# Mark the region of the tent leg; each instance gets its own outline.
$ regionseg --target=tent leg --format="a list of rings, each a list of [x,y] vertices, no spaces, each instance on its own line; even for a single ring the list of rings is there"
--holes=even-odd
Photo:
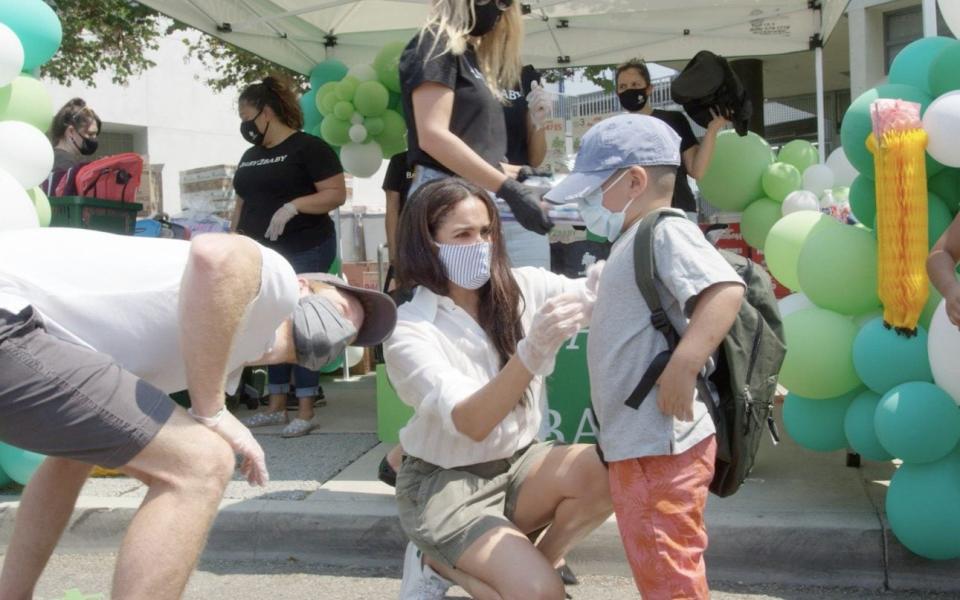
[[[937,17],[936,0],[922,0],[922,7],[923,31],[923,37],[930,37],[937,36]]]
[[[817,125],[817,138],[821,165],[825,162],[827,154],[825,143],[825,119],[824,96],[823,57],[823,51],[821,47],[815,47],[816,103]]]

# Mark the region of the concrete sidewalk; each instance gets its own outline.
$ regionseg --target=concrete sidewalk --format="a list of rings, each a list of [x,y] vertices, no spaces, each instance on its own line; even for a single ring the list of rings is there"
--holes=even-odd
[[[764,446],[750,482],[731,499],[710,498],[707,518],[710,535],[707,563],[713,580],[721,581],[846,586],[869,589],[928,590],[960,593],[960,561],[931,562],[912,555],[895,540],[883,518],[882,499],[894,466],[869,462],[861,469],[846,468],[844,453],[819,454],[800,449],[785,436],[779,447]],[[375,378],[366,376],[350,382],[323,382],[329,406],[318,409],[319,429],[304,438],[285,440],[279,437],[279,427],[255,430],[267,453],[272,482],[265,490],[251,488],[238,480],[229,485],[205,553],[209,559],[291,559],[332,565],[399,566],[406,541],[398,524],[392,490],[375,479],[376,467],[387,448],[375,440]],[[146,489],[133,479],[91,479],[85,488],[59,548],[63,553],[115,550]],[[578,573],[629,575],[615,522],[612,517],[573,552],[569,560]],[[0,544],[6,544],[11,534],[18,496],[0,496]]]

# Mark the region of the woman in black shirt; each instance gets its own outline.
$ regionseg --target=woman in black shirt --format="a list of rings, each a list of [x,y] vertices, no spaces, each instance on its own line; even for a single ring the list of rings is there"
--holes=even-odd
[[[267,77],[262,82],[250,85],[240,94],[238,111],[241,119],[241,133],[253,146],[243,154],[234,178],[237,201],[233,222],[234,229],[277,251],[289,260],[296,273],[327,272],[337,256],[336,228],[328,213],[342,205],[347,197],[343,169],[335,152],[321,139],[302,132],[303,116],[296,97],[291,90],[274,77]],[[245,424],[251,427],[286,423],[286,401],[292,371],[295,381],[295,393],[299,400],[299,415],[283,429],[283,437],[295,437],[307,434],[313,427],[313,406],[320,392],[318,374],[298,366],[276,365],[269,368],[270,404],[266,411],[248,418]]]

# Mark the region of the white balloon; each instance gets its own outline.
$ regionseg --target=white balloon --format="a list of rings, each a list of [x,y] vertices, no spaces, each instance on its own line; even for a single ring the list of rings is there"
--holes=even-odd
[[[345,170],[356,177],[370,177],[378,171],[383,161],[382,149],[378,143],[372,141],[364,144],[352,143],[344,145],[341,149],[340,156],[341,162]]]
[[[941,15],[944,21],[956,38],[960,38],[960,4],[955,0],[938,0],[938,3]]]
[[[834,184],[834,174],[830,168],[824,164],[817,164],[809,167],[805,170],[802,176],[803,182],[803,189],[814,193],[819,197],[824,190],[832,188]]]
[[[0,88],[9,85],[21,72],[23,68],[25,55],[23,47],[17,35],[7,26],[0,22]]]
[[[26,189],[39,185],[49,174],[53,167],[54,155],[51,143],[41,131],[32,125],[18,121],[0,121],[0,168],[8,172]]]
[[[353,76],[361,82],[370,81],[376,81],[378,77],[376,70],[370,65],[358,65],[349,69],[347,76]]]
[[[843,186],[850,186],[859,173],[849,161],[842,147],[837,147],[828,157],[824,163],[828,166],[834,175],[834,184],[830,187]]]
[[[960,120],[960,91],[953,91],[942,95],[930,104],[922,119],[924,128],[928,136],[927,152],[936,160],[944,165],[952,167],[960,167]]]
[[[935,383],[944,390],[960,405],[960,359],[960,329],[955,325],[951,323],[946,313],[946,306],[945,301],[941,301],[931,321],[928,339],[928,355]]]
[[[0,169],[0,231],[7,231],[21,229],[39,228],[39,222],[36,210],[26,191],[12,175]]]
[[[346,358],[348,367],[353,368],[361,361],[364,355],[364,349],[361,347],[348,346],[346,349]]]
[[[778,307],[782,319],[793,313],[810,308],[814,308],[815,305],[805,294],[797,292],[786,296],[778,301]]]
[[[816,195],[812,192],[805,190],[797,190],[787,195],[782,204],[782,214],[785,216],[791,213],[801,211],[820,211],[820,206],[819,201]]]
[[[352,141],[356,143],[363,143],[366,139],[368,133],[364,125],[360,124],[355,124],[350,127],[349,132],[349,136]]]

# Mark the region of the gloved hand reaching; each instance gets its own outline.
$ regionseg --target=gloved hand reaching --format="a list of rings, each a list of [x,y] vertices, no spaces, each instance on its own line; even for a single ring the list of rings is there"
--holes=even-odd
[[[539,130],[543,128],[547,119],[552,116],[552,95],[545,90],[537,81],[531,81],[531,92],[526,97],[530,118],[535,130]]]
[[[545,376],[551,374],[555,365],[555,356],[564,342],[575,334],[586,324],[585,306],[581,293],[567,293],[552,298],[543,304],[535,314],[526,337],[519,342],[517,348],[517,355],[531,373]]]
[[[269,476],[265,461],[265,456],[261,447],[248,428],[238,421],[235,416],[228,411],[223,411],[222,415],[213,423],[205,423],[208,427],[226,440],[236,454],[240,455],[242,459],[240,470],[251,486],[265,486],[269,480]]]
[[[541,235],[548,233],[553,227],[553,223],[542,208],[540,201],[542,193],[534,188],[524,185],[508,177],[497,191],[496,195],[507,203],[520,225],[529,230]]]
[[[287,202],[274,213],[263,237],[275,242],[283,232],[288,222],[299,213],[293,202]]]
[[[581,291],[579,295],[583,304],[583,309],[585,320],[584,325],[588,326],[592,318],[592,313],[597,297],[597,292],[601,275],[606,262],[601,260],[588,266],[585,273],[586,277],[585,287]]]

